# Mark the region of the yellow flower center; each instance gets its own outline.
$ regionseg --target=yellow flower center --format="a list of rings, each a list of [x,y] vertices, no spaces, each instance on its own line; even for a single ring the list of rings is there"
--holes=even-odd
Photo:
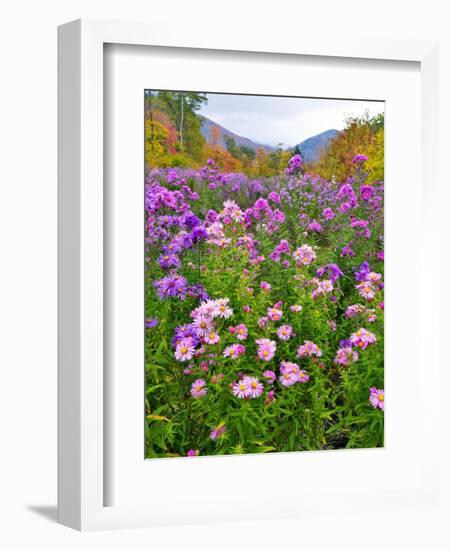
[[[182,347],[181,349],[181,353],[186,354],[188,350],[186,347]]]
[[[379,401],[384,401],[384,395],[380,393],[379,395],[378,393],[378,397]]]
[[[263,353],[264,356],[268,356],[269,352],[266,350],[264,350]]]

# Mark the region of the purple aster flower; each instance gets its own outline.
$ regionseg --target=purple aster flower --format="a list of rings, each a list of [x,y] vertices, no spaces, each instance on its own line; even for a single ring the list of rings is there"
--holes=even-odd
[[[368,262],[363,262],[359,267],[357,271],[355,271],[355,275],[354,273],[355,278],[358,282],[362,282],[365,281],[367,276],[371,270],[369,265]]]
[[[172,273],[161,279],[154,281],[153,284],[157,290],[159,298],[163,300],[167,298],[176,297],[181,300],[185,300],[187,289],[187,280],[182,276],[176,273]]]
[[[194,228],[191,233],[192,241],[193,243],[197,243],[202,240],[204,240],[208,238],[208,234],[204,226],[203,225],[199,225],[195,227]]]
[[[288,166],[285,170],[286,175],[291,175],[300,174],[302,169],[303,161],[303,160],[300,154],[296,154],[291,157],[289,161]]]
[[[319,277],[323,277],[325,274],[333,283],[344,274],[336,263],[330,263],[316,270],[316,275]]]
[[[360,189],[360,194],[363,200],[367,202],[372,197],[373,193],[373,187],[370,185],[362,185]]]
[[[319,233],[323,231],[323,229],[319,222],[318,221],[314,219],[308,226],[308,229]]]
[[[270,200],[275,203],[280,203],[281,199],[279,194],[276,192],[273,191],[269,193],[268,198]]]
[[[179,341],[183,339],[190,338],[192,342],[195,347],[198,345],[199,341],[194,325],[191,323],[187,324],[178,326],[175,330],[175,334],[172,340],[172,343],[175,347]]]
[[[354,164],[361,164],[367,161],[368,159],[368,157],[362,154],[358,154],[353,157],[352,162]]]
[[[325,219],[329,220],[335,217],[335,215],[332,209],[328,207],[323,210],[322,214]]]
[[[185,214],[183,221],[184,225],[189,228],[192,229],[199,225],[200,221],[198,217],[191,212]]]
[[[160,266],[164,269],[177,268],[181,267],[181,262],[179,258],[174,254],[164,254],[159,257],[157,261]]]
[[[205,221],[210,224],[211,224],[217,221],[218,219],[218,213],[213,210],[209,210],[205,218]]]

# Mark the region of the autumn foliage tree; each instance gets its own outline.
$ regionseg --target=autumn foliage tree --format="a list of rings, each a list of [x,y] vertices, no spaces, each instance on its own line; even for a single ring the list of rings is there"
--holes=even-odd
[[[312,168],[316,172],[325,178],[330,179],[334,176],[338,181],[342,181],[351,171],[353,157],[357,154],[364,154],[370,159],[366,166],[369,171],[369,178],[373,180],[384,180],[384,114],[371,118],[366,114],[365,116],[348,118],[344,130],[338,133],[327,148],[322,154],[319,160]]]

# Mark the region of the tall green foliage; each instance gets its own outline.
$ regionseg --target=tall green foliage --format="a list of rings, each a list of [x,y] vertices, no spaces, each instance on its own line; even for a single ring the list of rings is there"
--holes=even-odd
[[[196,161],[200,161],[204,140],[201,131],[201,124],[196,112],[200,109],[201,105],[207,102],[207,98],[205,94],[192,92],[181,92],[161,91],[157,93],[155,100],[157,105],[162,111],[167,113],[177,130],[178,134],[178,148],[180,152]]]

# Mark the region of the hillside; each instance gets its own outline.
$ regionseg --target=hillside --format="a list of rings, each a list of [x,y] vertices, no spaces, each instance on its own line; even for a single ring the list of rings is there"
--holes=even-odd
[[[317,161],[322,150],[326,149],[330,142],[338,133],[338,131],[334,129],[330,129],[309,138],[303,141],[297,145],[301,152],[303,158],[305,162],[315,162]]]
[[[200,116],[202,123],[201,128],[201,132],[204,138],[207,143],[212,143],[214,139],[214,130],[219,137],[218,142],[221,146],[226,147],[224,136],[229,136],[233,138],[238,146],[244,146],[249,147],[255,150],[261,148],[268,152],[273,151],[275,148],[268,145],[258,143],[248,138],[236,134],[208,118],[203,116]]]

